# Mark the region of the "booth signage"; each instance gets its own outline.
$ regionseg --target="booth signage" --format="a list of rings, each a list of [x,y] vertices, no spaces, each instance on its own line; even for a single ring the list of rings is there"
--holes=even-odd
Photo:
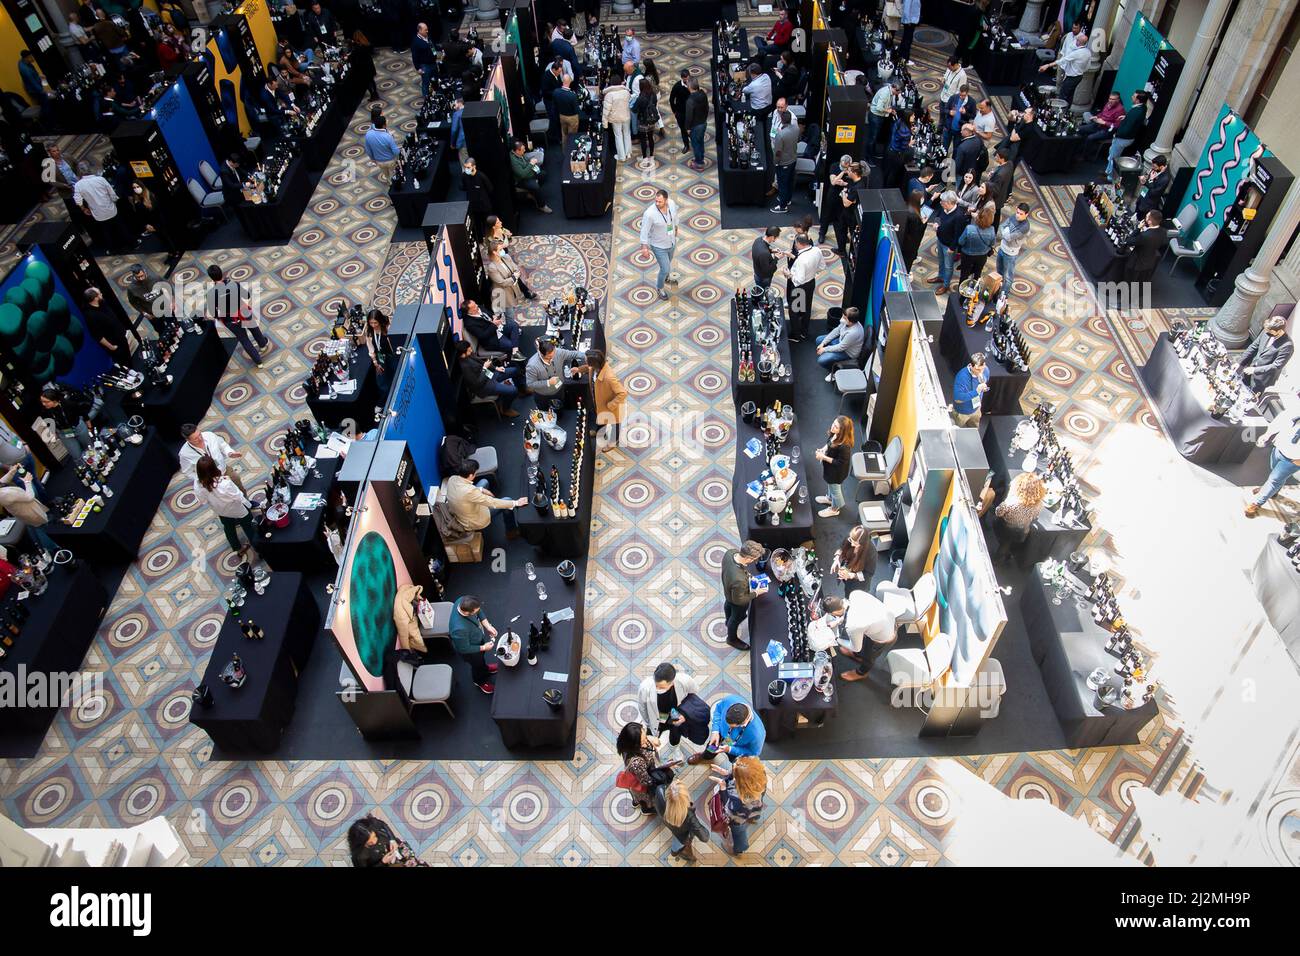
[[[856,127],[852,125],[836,125],[835,140],[836,144],[849,143],[854,143],[856,136]]]

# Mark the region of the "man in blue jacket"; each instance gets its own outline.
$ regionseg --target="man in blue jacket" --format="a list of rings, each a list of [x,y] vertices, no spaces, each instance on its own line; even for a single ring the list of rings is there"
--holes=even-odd
[[[767,735],[764,725],[754,710],[738,695],[732,694],[723,698],[712,706],[711,732],[703,751],[690,756],[687,761],[690,766],[711,761],[718,753],[725,753],[733,762],[743,756],[760,756]]]
[[[437,60],[432,43],[429,38],[429,29],[426,23],[418,23],[417,31],[411,42],[411,53],[413,66],[421,75],[421,96],[427,97],[430,85],[437,72]]]
[[[955,377],[953,391],[953,406],[956,423],[962,427],[977,426],[980,419],[983,394],[988,391],[989,370],[986,365],[983,353],[977,352],[972,355],[968,366],[960,370]]]

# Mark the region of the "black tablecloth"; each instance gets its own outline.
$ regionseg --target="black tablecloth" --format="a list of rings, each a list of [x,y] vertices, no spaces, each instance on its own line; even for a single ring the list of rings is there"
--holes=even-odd
[[[1086,686],[1086,678],[1096,668],[1105,667],[1112,681],[1119,686],[1121,679],[1113,670],[1118,661],[1104,650],[1108,633],[1094,623],[1088,610],[1080,608],[1072,596],[1067,594],[1060,605],[1054,605],[1041,575],[1041,566],[1026,577],[1021,596],[1021,608],[1032,653],[1041,670],[1045,688],[1060,722],[1069,748],[1112,746],[1136,743],[1143,727],[1158,714],[1158,706],[1153,700],[1132,710],[1100,704],[1094,692]]]
[[[731,20],[735,15],[735,3],[725,4],[719,0],[646,0],[643,9],[645,14],[646,32],[652,34],[693,32],[711,30],[723,17],[724,5],[732,8]]]
[[[521,535],[528,543],[555,557],[564,558],[579,558],[587,553],[589,543],[593,489],[595,440],[589,436],[585,446],[580,473],[580,490],[577,515],[562,519],[550,515],[543,517],[530,501],[515,512]],[[577,414],[567,409],[558,416],[558,424],[567,431],[567,440],[563,451],[554,451],[543,441],[539,462],[539,475],[548,476],[552,465],[560,472],[562,497],[567,494],[572,461],[572,454]],[[519,466],[516,483],[502,488],[502,497],[530,497],[527,458]]]
[[[742,383],[739,379],[739,351],[737,344],[738,317],[736,300],[733,295],[730,308],[731,324],[731,378],[734,398],[738,407],[745,402],[752,401],[761,409],[770,406],[778,400],[786,404],[794,404],[793,367],[784,312],[784,300],[776,299],[781,317],[781,333],[778,344],[780,359],[786,366],[787,373],[783,379],[764,382],[759,379],[755,368],[755,381]]]
[[[959,0],[922,0],[921,9],[921,23],[949,31],[957,36],[957,50],[962,51],[979,30],[982,13],[978,7],[971,3],[964,3]]]
[[[1063,560],[1079,549],[1092,528],[1086,517],[1080,525],[1064,525],[1056,512],[1044,509],[1032,525],[1028,539],[1019,550],[1022,567],[1035,564],[1049,557]],[[1018,425],[1027,416],[1019,415],[985,415],[982,420],[984,449],[993,478],[993,487],[997,494],[997,504],[1005,499],[1007,489],[1011,481],[1022,472],[1023,452],[1016,452],[1014,463],[1010,450],[1012,438]]]
[[[199,423],[205,414],[229,359],[229,354],[216,329],[215,323],[203,323],[199,332],[185,335],[168,365],[167,371],[174,377],[170,386],[147,389],[142,400],[142,415],[147,423],[156,428],[163,439],[170,441],[180,441],[180,426],[187,423]]]
[[[113,496],[106,499],[100,512],[91,512],[80,527],[73,527],[60,521],[51,521],[45,529],[59,545],[72,551],[78,558],[103,563],[130,563],[137,557],[138,549],[178,464],[176,454],[165,445],[154,429],[145,429],[143,443],[125,447],[109,478]],[[90,493],[76,476],[72,464],[66,464],[44,484],[51,497],[71,496],[89,498]]]
[[[429,169],[420,179],[406,182],[401,190],[390,187],[389,196],[394,208],[399,226],[407,228],[419,228],[422,224],[427,204],[446,201],[450,179],[448,156],[449,142],[444,137],[433,140],[433,159]]]
[[[235,213],[240,222],[246,237],[253,240],[290,240],[312,193],[312,184],[305,158],[300,155],[291,162],[281,183],[275,200],[263,203],[238,202],[235,207]]]
[[[1146,364],[1140,368],[1139,374],[1158,410],[1171,440],[1182,456],[1196,464],[1239,463],[1246,460],[1254,446],[1251,435],[1259,433],[1247,425],[1213,418],[1192,389],[1187,376],[1174,350],[1168,333],[1161,333]],[[1261,427],[1266,423],[1258,419],[1254,424]]]
[[[1022,84],[1032,64],[1036,66],[1038,62],[1033,49],[1019,48],[1012,48],[1005,51],[991,49],[986,41],[981,41],[970,52],[970,61],[986,88],[992,86],[1018,86]]]
[[[948,364],[950,373],[945,380],[945,388],[950,394],[954,375],[969,363],[971,355],[977,352],[984,352],[989,373],[989,390],[984,394],[981,405],[983,415],[1013,415],[1021,413],[1020,397],[1029,383],[1031,373],[1010,371],[989,352],[990,335],[984,327],[967,327],[963,311],[960,307],[961,297],[955,293],[949,296],[940,336],[940,352]]]
[[[1263,548],[1251,571],[1251,578],[1255,592],[1270,622],[1277,631],[1293,659],[1300,665],[1300,576],[1279,543],[1276,533],[1267,537]]]
[[[1090,203],[1086,194],[1080,194],[1075,201],[1067,236],[1071,248],[1087,271],[1096,281],[1122,281],[1125,257],[1120,255],[1108,237],[1093,217]]]
[[[316,419],[321,425],[331,429],[343,429],[350,422],[358,435],[374,427],[376,420],[376,407],[381,408],[387,396],[380,394],[378,381],[367,349],[363,346],[355,349],[351,358],[350,377],[358,383],[352,394],[324,398],[319,394],[307,394],[306,401]]]
[[[571,172],[570,162],[572,137],[568,137],[562,148],[563,158],[561,193],[565,217],[571,219],[603,216],[611,209],[613,199],[617,164],[613,160],[614,154],[613,133],[611,127],[604,127],[604,149],[601,176],[598,180],[574,179]]]
[[[574,619],[554,624],[549,649],[539,655],[537,665],[528,665],[526,658],[514,667],[500,666],[494,677],[495,691],[492,698],[491,713],[507,748],[561,746],[566,743],[577,719],[580,673],[583,649],[583,589],[576,585],[566,585],[553,568],[537,566],[536,574],[547,590],[547,601],[539,601],[534,584],[520,574],[517,595],[510,607],[493,613],[500,626],[517,614],[521,616],[515,627],[527,646],[528,622],[541,623],[543,613],[552,613],[568,607],[573,607]],[[560,708],[553,708],[542,699],[543,692],[552,688],[560,689],[565,697]]]
[[[716,137],[719,163],[719,178],[722,201],[725,205],[765,205],[768,201],[768,190],[774,181],[775,171],[772,161],[769,120],[765,118],[761,125],[761,166],[754,168],[737,168],[732,165],[728,145],[729,133],[720,126]],[[715,117],[726,115],[715,111]]]
[[[321,624],[319,609],[300,573],[274,573],[263,596],[250,592],[238,618],[228,614],[212,650],[202,681],[210,688],[214,699],[212,708],[191,707],[190,722],[203,729],[217,746],[229,752],[271,752],[278,746],[283,730],[293,716],[299,675],[306,664]],[[235,653],[240,656],[248,675],[242,687],[230,688],[220,680],[220,673]],[[239,628],[245,622],[257,623],[266,634],[263,640],[247,640]]]
[[[70,674],[80,669],[86,652],[93,640],[110,598],[88,563],[81,561],[75,571],[52,569],[48,576],[48,587],[40,596],[30,596],[22,601],[29,615],[0,663],[0,669],[16,676],[21,665],[26,674]],[[58,707],[46,708],[0,706],[0,732],[44,730],[52,720]],[[17,602],[18,587],[12,585],[4,601],[5,608],[12,608]]]
[[[794,701],[788,691],[777,706],[772,703],[767,691],[769,684],[778,678],[778,667],[768,667],[763,656],[773,639],[786,647],[788,661],[791,647],[787,615],[783,599],[772,586],[766,594],[751,601],[749,622],[750,636],[751,697],[762,720],[769,740],[777,740],[787,736],[798,727],[798,717],[803,716],[818,724],[836,713],[837,696],[833,695],[828,703],[820,693],[813,689],[803,701]]]
[[[298,511],[291,508],[289,525],[284,528],[273,528],[264,524],[259,530],[259,539],[255,544],[255,550],[271,569],[278,572],[332,570],[338,566],[324,538],[324,520],[326,506],[310,511]],[[342,460],[335,458],[317,461],[315,468],[322,475],[318,479],[309,472],[303,485],[292,490],[294,497],[302,493],[318,493],[327,498]]]
[[[746,487],[750,481],[756,480],[768,465],[762,454],[752,459],[743,451],[750,438],[763,439],[759,428],[747,424],[738,416],[736,422],[736,461],[733,485],[733,505],[742,539],[753,539],[770,548],[782,547],[791,548],[798,546],[812,538],[813,512],[813,490],[808,488],[808,500],[801,504],[795,499],[792,521],[787,523],[782,519],[779,524],[757,524],[754,509],[755,499],[747,492]],[[781,450],[788,454],[800,443],[799,426],[797,420]],[[793,468],[801,483],[806,481],[806,461],[801,453],[801,460]],[[806,456],[811,460],[811,452]]]
[[[1047,136],[1036,123],[1028,126],[1022,131],[1019,158],[1037,173],[1044,174],[1069,172],[1083,150],[1085,139],[1082,135],[1058,136]]]

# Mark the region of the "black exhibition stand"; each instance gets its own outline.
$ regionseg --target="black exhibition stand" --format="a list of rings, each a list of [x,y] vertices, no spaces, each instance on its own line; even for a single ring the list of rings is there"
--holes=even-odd
[[[755,499],[745,490],[748,483],[756,480],[768,466],[762,452],[753,459],[746,455],[745,448],[751,437],[763,441],[762,433],[756,426],[746,424],[738,415],[736,423],[736,465],[733,483],[733,505],[742,539],[753,539],[768,548],[796,548],[813,538],[813,508],[811,491],[804,502],[795,501],[792,518],[788,524],[780,514],[776,525],[766,522],[759,524],[754,509]],[[781,451],[787,453],[800,444],[799,426],[797,420],[790,430]],[[801,457],[800,463],[791,466],[801,484],[807,488],[806,463]]]
[[[610,209],[613,201],[616,175],[616,164],[613,160],[614,153],[613,134],[611,127],[603,127],[604,144],[603,161],[600,178],[593,180],[574,178],[570,164],[572,137],[567,138],[563,146],[561,194],[565,217],[569,219],[604,216]]]
[[[580,470],[580,484],[578,514],[565,518],[556,518],[549,510],[544,516],[531,502],[515,511],[521,537],[530,544],[555,557],[575,559],[588,554],[594,479],[595,439],[589,436],[585,444]],[[563,451],[554,451],[543,441],[539,459],[539,474],[545,479],[553,464],[559,471],[563,493],[567,494],[577,413],[566,409],[558,415],[557,424],[569,434]],[[528,464],[526,458],[521,465],[517,483],[506,487],[520,490],[520,495],[525,495],[530,485],[528,479]],[[594,408],[588,403],[588,421],[593,422]]]
[[[746,402],[753,401],[760,411],[772,405],[778,400],[785,404],[794,404],[793,364],[788,337],[788,329],[785,317],[785,302],[779,297],[776,301],[781,333],[777,345],[781,363],[785,364],[786,376],[778,378],[774,373],[767,381],[761,380],[756,366],[754,372],[755,380],[751,382],[741,382],[739,376],[739,350],[733,347],[731,351],[731,380],[733,384],[733,396],[738,407]],[[730,309],[732,343],[736,342],[738,330],[737,301],[733,295]]]
[[[304,572],[334,570],[337,564],[324,536],[324,518],[329,504],[307,511],[290,510],[289,523],[285,528],[270,527],[264,521],[259,530],[259,539],[254,545],[256,551],[266,564],[275,572],[297,571]],[[319,493],[327,500],[343,459],[317,460],[314,470],[319,472],[321,477],[314,477],[310,470],[302,486],[290,489],[293,495]]]
[[[751,698],[764,725],[769,740],[778,740],[787,737],[799,727],[801,717],[819,727],[827,718],[835,716],[838,694],[833,693],[829,702],[814,689],[801,701],[795,701],[788,691],[774,704],[768,694],[768,685],[778,678],[778,667],[765,663],[764,655],[770,643],[774,641],[785,647],[788,661],[792,651],[788,621],[783,598],[777,592],[775,582],[766,594],[753,600],[750,606],[749,626],[751,681]],[[796,581],[791,586],[800,587]]]
[[[1086,194],[1080,194],[1075,201],[1067,234],[1067,239],[1071,249],[1088,274],[1098,281],[1120,281],[1124,278],[1125,256],[1121,255],[1092,215],[1090,202]]]
[[[991,336],[985,327],[967,327],[964,311],[960,307],[961,295],[954,293],[949,295],[940,336],[940,353],[948,364],[950,374],[942,380],[947,398],[951,399],[952,379],[968,363],[975,352],[983,352],[989,373],[988,390],[983,397],[981,408],[984,415],[1015,415],[1021,412],[1020,399],[1030,380],[1032,373],[1010,371],[989,352]]]
[[[200,422],[207,411],[230,356],[213,323],[205,322],[197,333],[186,334],[168,365],[167,373],[173,376],[172,384],[162,387],[149,388],[143,395],[141,415],[147,423],[157,429],[160,436],[167,441],[179,441],[181,424]]]
[[[351,426],[358,436],[375,426],[377,410],[381,410],[387,396],[381,395],[376,374],[367,348],[359,347],[354,350],[350,360],[349,378],[357,384],[351,394],[306,395],[306,403],[319,424],[328,429],[344,429]]]

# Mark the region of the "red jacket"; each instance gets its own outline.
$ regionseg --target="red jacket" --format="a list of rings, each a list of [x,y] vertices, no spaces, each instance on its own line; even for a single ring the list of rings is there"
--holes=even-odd
[[[1095,120],[1113,131],[1119,124],[1124,119],[1126,112],[1122,104],[1112,104],[1108,103],[1100,113],[1094,116]]]
[[[779,45],[783,45],[789,42],[792,36],[793,26],[788,18],[775,24],[769,31],[765,38],[769,43],[773,43]]]

